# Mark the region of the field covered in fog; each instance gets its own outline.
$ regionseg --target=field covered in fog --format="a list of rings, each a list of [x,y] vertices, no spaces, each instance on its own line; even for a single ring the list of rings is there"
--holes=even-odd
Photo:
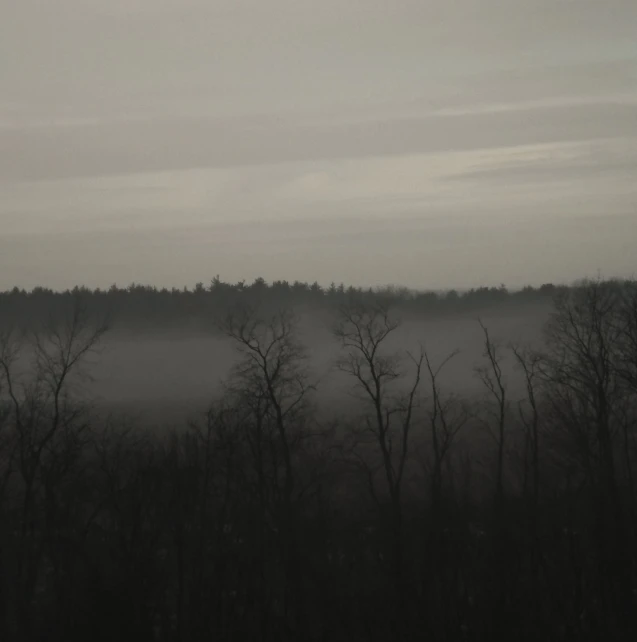
[[[106,336],[103,350],[89,371],[94,380],[86,389],[102,408],[134,414],[146,423],[166,426],[204,412],[237,361],[236,345],[216,329],[211,316],[209,332],[198,328],[175,328],[165,331],[115,329]],[[468,313],[451,312],[443,316],[395,310],[395,317],[401,320],[401,327],[388,338],[386,349],[400,354],[417,349],[420,342],[424,345],[433,363],[439,362],[456,349],[460,352],[441,373],[441,383],[447,391],[471,397],[485,392],[473,369],[483,364],[484,337],[477,318],[485,324],[493,338],[505,348],[509,343],[539,345],[543,326],[551,312],[548,304],[523,304],[518,307],[483,309]],[[330,331],[337,313],[327,310],[308,311],[299,310],[298,315],[299,338],[308,351],[308,361],[313,377],[317,382],[316,400],[320,411],[339,413],[353,406],[350,378],[333,367],[340,353],[339,344]],[[511,386],[523,394],[521,379],[510,358],[504,360],[503,367]]]

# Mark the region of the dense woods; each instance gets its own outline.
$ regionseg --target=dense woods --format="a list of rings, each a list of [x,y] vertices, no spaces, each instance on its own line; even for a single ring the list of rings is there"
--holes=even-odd
[[[371,291],[292,284],[224,284],[218,280],[190,291],[164,291],[132,286],[126,290],[53,292],[16,290],[0,295],[0,639],[15,642],[38,640],[117,640],[189,642],[203,640],[491,640],[632,640],[637,629],[637,442],[637,282],[589,281],[567,288],[548,286],[509,294],[504,288],[441,294],[414,294],[398,290]],[[168,433],[143,430],[121,418],[99,414],[81,392],[86,363],[98,358],[112,322],[176,321],[193,317],[234,342],[239,359],[207,414]],[[440,376],[457,352],[435,361],[422,343],[405,352],[391,349],[391,337],[400,329],[400,309],[436,310],[538,299],[554,301],[541,347],[505,343],[482,324],[483,358],[475,373],[485,393],[477,400],[445,387]],[[294,306],[325,300],[332,302],[332,333],[341,350],[335,367],[349,379],[352,392],[365,410],[356,418],[318,415],[308,349],[300,340]],[[509,381],[503,363],[514,363],[523,385],[521,394]]]
[[[427,312],[431,314],[453,312],[497,305],[518,305],[524,303],[550,302],[554,295],[569,288],[547,284],[536,288],[530,287],[510,292],[504,287],[483,287],[462,292],[451,290],[442,292],[426,291],[412,291],[406,288],[392,286],[373,288],[362,288],[333,283],[326,288],[314,283],[279,281],[268,283],[260,277],[251,282],[227,283],[216,277],[207,286],[198,282],[194,287],[164,289],[134,283],[126,287],[112,286],[105,290],[80,287],[61,292],[39,287],[29,291],[17,288],[0,293],[0,309],[5,322],[17,322],[22,325],[67,305],[69,301],[80,295],[92,313],[102,315],[108,312],[119,327],[142,328],[159,328],[182,325],[187,322],[203,327],[209,326],[211,316],[238,304],[265,305],[272,307],[320,307],[341,305],[354,297],[369,303],[389,305],[406,310]]]

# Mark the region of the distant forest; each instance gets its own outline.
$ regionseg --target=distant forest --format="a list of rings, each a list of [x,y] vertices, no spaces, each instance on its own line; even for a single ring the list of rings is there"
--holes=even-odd
[[[268,283],[260,277],[251,282],[226,283],[215,277],[206,288],[202,281],[193,288],[161,288],[133,283],[127,287],[112,286],[108,289],[80,287],[60,292],[38,286],[30,291],[18,288],[0,293],[0,313],[5,321],[27,323],[80,296],[94,313],[111,313],[117,326],[124,327],[162,327],[180,325],[186,322],[197,324],[210,319],[210,314],[230,308],[240,302],[265,304],[269,307],[336,306],[353,299],[370,303],[382,304],[405,310],[439,313],[474,310],[478,308],[541,302],[549,303],[556,294],[567,290],[568,286],[545,284],[539,287],[525,287],[519,290],[509,290],[503,285],[496,287],[482,287],[465,291],[451,290],[441,292],[431,291],[416,291],[394,286],[363,288],[333,283],[327,288],[316,283],[292,282],[281,280]]]

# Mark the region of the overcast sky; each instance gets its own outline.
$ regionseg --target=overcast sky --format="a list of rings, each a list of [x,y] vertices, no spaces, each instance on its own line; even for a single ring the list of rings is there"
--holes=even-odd
[[[0,287],[128,285],[132,281],[171,286],[193,285],[219,274],[225,280],[273,279],[335,281],[365,285],[393,283],[428,288],[569,281],[594,274],[631,276],[637,273],[637,2],[633,0],[0,0]]]

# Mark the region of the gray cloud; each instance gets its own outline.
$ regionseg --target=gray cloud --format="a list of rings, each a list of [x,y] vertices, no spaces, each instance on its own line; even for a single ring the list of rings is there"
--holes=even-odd
[[[0,276],[4,285],[27,283],[69,284],[79,273],[97,283],[112,281],[194,282],[215,270],[233,278],[268,277],[454,284],[473,279],[499,283],[505,274],[516,282],[575,278],[585,272],[626,270],[634,261],[626,243],[637,231],[626,214],[635,210],[634,163],[637,152],[637,2],[631,0],[244,0],[22,0],[4,3],[0,25],[0,223]]]
[[[207,167],[228,167],[326,159],[442,152],[637,135],[637,104],[610,103],[604,104],[584,104],[451,116],[428,116],[314,127],[289,125],[273,119],[229,119],[225,120],[189,119],[109,124],[0,130],[0,180],[35,180]]]

